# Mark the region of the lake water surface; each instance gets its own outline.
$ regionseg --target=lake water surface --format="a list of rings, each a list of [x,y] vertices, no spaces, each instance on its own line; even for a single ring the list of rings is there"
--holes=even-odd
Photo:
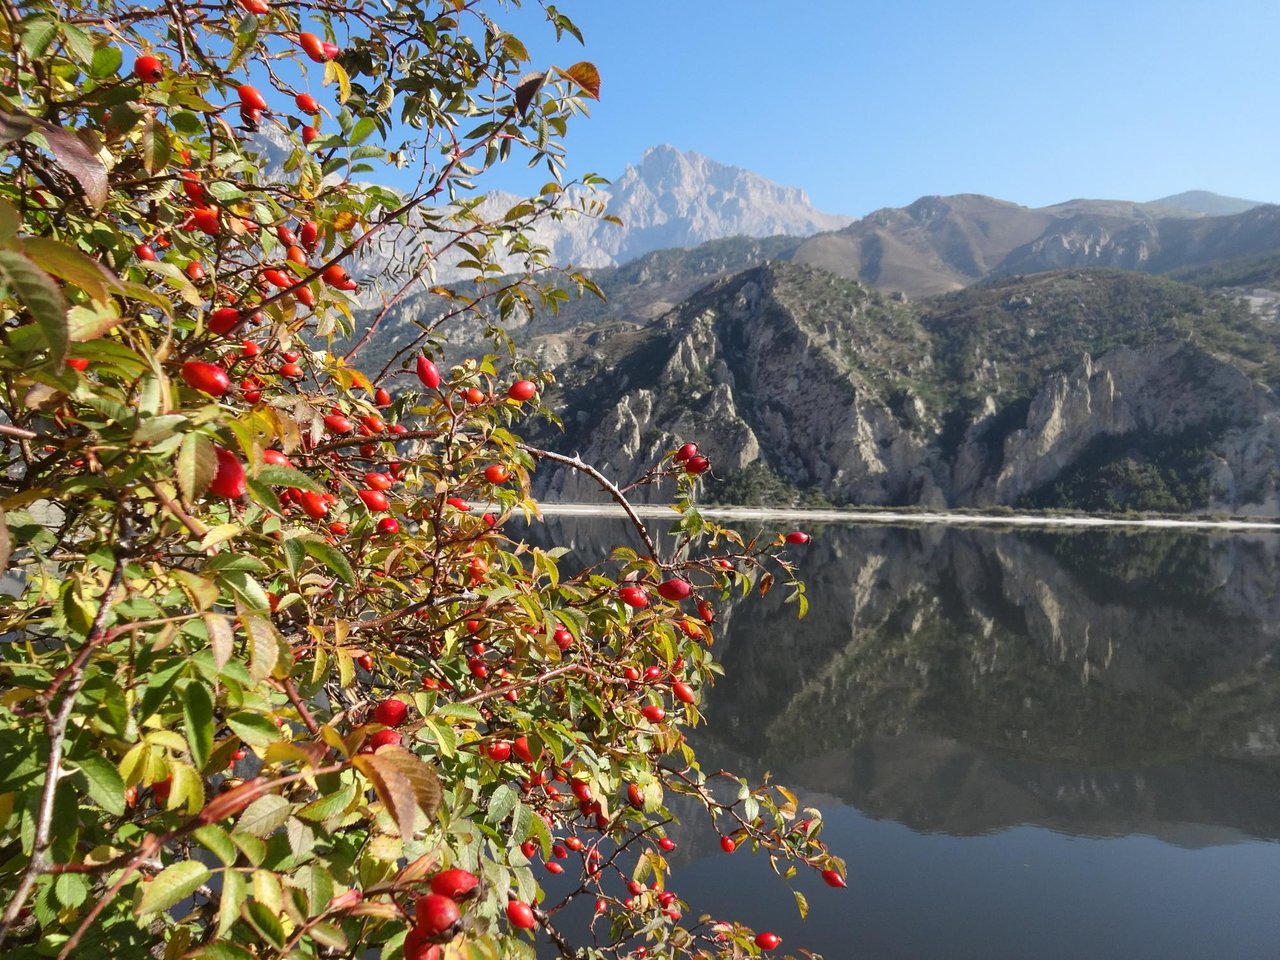
[[[800,554],[812,609],[801,622],[776,594],[728,609],[716,649],[727,671],[706,699],[707,724],[692,735],[706,770],[723,766],[755,777],[768,770],[825,814],[824,838],[849,864],[849,889],[829,890],[814,875],[798,878],[812,912],[801,922],[788,888],[759,856],[720,853],[714,833],[695,816],[671,833],[680,843],[672,885],[697,910],[740,919],[783,936],[783,952],[808,948],[832,960],[1081,960],[1280,958],[1280,535],[1088,530],[1079,532],[829,525]],[[549,518],[550,534],[588,559],[629,536],[625,524],[589,518]]]

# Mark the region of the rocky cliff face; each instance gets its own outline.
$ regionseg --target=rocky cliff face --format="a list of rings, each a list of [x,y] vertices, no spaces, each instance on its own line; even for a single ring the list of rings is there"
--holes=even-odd
[[[612,359],[593,355],[567,377],[584,385],[572,407],[599,411],[576,426],[568,442],[584,441],[583,455],[619,476],[627,476],[683,438],[695,436],[718,470],[733,473],[760,461],[785,464],[785,475],[798,486],[822,488],[839,496],[874,503],[902,502],[919,496],[910,486],[925,458],[925,445],[893,411],[876,379],[849,367],[840,335],[845,329],[807,321],[788,296],[796,291],[776,268],[748,271],[691,299],[661,322],[653,342],[620,363],[613,380],[602,380],[598,368]],[[859,287],[830,278],[822,281],[851,330],[863,326],[869,338],[888,339],[895,325],[913,333],[908,319]],[[597,495],[579,476],[558,475],[547,492],[566,499],[593,499]],[[605,407],[601,389],[617,398]]]
[[[1180,285],[1119,275],[1073,274],[1007,284],[922,312],[820,271],[773,263],[716,283],[625,342],[585,350],[561,369],[567,408],[579,411],[561,443],[619,478],[631,478],[683,440],[696,439],[722,479],[766,469],[799,491],[814,490],[839,503],[930,506],[1054,505],[1054,483],[1085,483],[1091,471],[1179,488],[1184,508],[1272,515],[1280,513],[1280,405],[1257,365],[1220,348],[1248,324],[1240,309],[1212,299],[1180,299]],[[579,475],[545,474],[543,494],[569,500],[597,500],[602,494]],[[1125,501],[1123,491],[1117,504],[1156,510],[1165,501]]]
[[[951,475],[954,502],[967,505],[1012,504],[1065,472],[1100,438],[1136,435],[1172,437],[1198,431],[1215,439],[1210,509],[1275,514],[1280,408],[1272,391],[1198,347],[1178,342],[1161,342],[1139,348],[1118,347],[1096,360],[1085,354],[1075,370],[1051,377],[1031,399],[1023,426],[1011,432],[997,448],[984,440],[985,428],[994,415],[982,418],[969,430]]]

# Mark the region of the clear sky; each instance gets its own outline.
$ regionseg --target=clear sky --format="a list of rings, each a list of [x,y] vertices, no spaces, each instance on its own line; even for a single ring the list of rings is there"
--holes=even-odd
[[[1148,200],[1191,188],[1267,201],[1280,201],[1280,2],[1272,0],[783,0],[557,0],[585,32],[585,50],[570,40],[563,49],[539,45],[536,53],[564,64],[590,58],[603,74],[603,97],[590,120],[570,129],[571,170],[615,176],[652,144],[669,143],[804,189],[819,208],[853,215],[908,203],[921,195],[978,192],[1034,206],[1080,197]]]

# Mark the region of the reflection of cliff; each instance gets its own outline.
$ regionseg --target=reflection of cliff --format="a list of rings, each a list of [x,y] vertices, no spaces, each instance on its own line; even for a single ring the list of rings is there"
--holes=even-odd
[[[970,834],[1022,822],[1044,823],[1083,833],[1166,832],[1186,823],[1225,825],[1255,835],[1280,836],[1280,591],[1276,591],[1280,538],[1143,532],[1017,533],[935,528],[848,527],[824,529],[802,557],[812,611],[803,622],[776,597],[749,600],[725,612],[725,637],[716,648],[728,672],[707,700],[708,726],[698,737],[714,755],[723,752],[753,767],[776,769],[806,788],[837,793],[870,813],[921,827]],[[626,533],[612,522],[560,521],[556,535],[583,545],[585,558]]]
[[[895,820],[920,831],[976,836],[1020,824],[1037,824],[1077,835],[1116,836],[1142,832],[1181,846],[1195,847],[1231,842],[1246,836],[1275,838],[1280,832],[1280,766],[1208,759],[1139,769],[1073,770],[984,751],[945,738],[913,734],[873,738],[854,747],[816,756],[785,770],[788,778],[812,789],[840,796],[871,817]]]

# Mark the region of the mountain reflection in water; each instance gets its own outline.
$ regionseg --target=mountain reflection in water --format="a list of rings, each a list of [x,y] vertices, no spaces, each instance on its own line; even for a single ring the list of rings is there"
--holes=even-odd
[[[836,893],[802,877],[799,886],[814,903],[810,921],[801,924],[785,888],[760,864],[736,856],[729,871],[713,835],[694,815],[684,827],[675,885],[693,904],[773,928],[790,942],[834,957],[1280,957],[1280,759],[1280,536],[1140,531],[1030,531],[850,525],[822,527],[800,556],[811,612],[800,622],[778,592],[728,605],[716,650],[727,672],[706,699],[707,724],[691,734],[707,770],[725,766],[751,776],[770,771],[828,814],[826,838],[850,864],[850,890]],[[529,534],[574,545],[576,558],[589,561],[628,537],[626,525],[612,520],[565,517]]]

